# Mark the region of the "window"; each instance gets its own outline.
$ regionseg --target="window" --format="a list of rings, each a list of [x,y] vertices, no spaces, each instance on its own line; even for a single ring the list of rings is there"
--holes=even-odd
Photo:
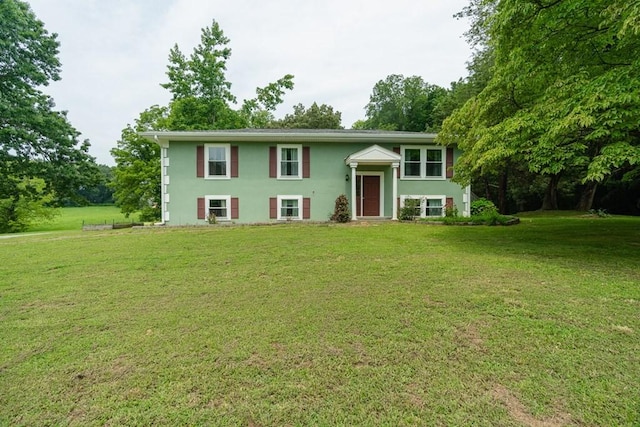
[[[444,209],[446,202],[446,196],[440,195],[401,195],[400,198],[402,207],[411,205],[415,205],[416,210],[415,216],[423,218],[428,217],[439,217],[444,216]]]
[[[278,145],[278,178],[286,178],[301,179],[302,177],[301,171],[302,145]]]
[[[230,196],[206,196],[206,219],[208,219],[214,214],[217,220],[231,220],[230,210],[231,204],[230,200]]]
[[[227,144],[208,144],[204,147],[206,148],[207,170],[207,178],[229,178],[230,164],[229,166],[230,154],[230,146]]]
[[[421,176],[421,149],[405,149],[405,157],[404,166],[405,176],[417,177]]]
[[[417,179],[444,179],[444,159],[445,147],[422,146],[420,147],[402,147],[401,151],[402,155],[401,172],[402,178]]]
[[[293,220],[297,220],[302,219],[302,196],[277,196],[278,204],[278,215],[277,219],[282,220],[290,219]]]
[[[424,201],[425,209],[425,213],[423,216],[429,217],[440,216],[444,216],[443,211],[443,202],[441,198],[425,198]]]

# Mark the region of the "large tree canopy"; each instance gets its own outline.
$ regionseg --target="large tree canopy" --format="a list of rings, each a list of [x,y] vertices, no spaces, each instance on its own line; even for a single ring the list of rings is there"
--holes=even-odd
[[[319,106],[314,102],[308,109],[302,104],[298,104],[293,107],[293,113],[285,115],[283,119],[273,121],[269,127],[278,128],[315,129],[343,129],[341,122],[341,112],[335,111],[331,106],[324,104]]]
[[[79,133],[68,121],[65,112],[54,111],[55,105],[52,99],[39,89],[52,81],[59,80],[60,63],[57,57],[59,44],[55,34],[49,34],[41,21],[37,19],[27,3],[16,0],[1,0],[0,5],[0,171],[1,231],[17,231],[29,225],[17,218],[21,211],[18,207],[44,200],[50,203],[60,202],[76,195],[79,188],[93,183],[99,176],[94,159],[88,155],[89,141],[79,142]],[[9,224],[22,224],[18,226],[5,226]]]
[[[116,203],[127,214],[142,210],[144,220],[159,219],[161,200],[159,146],[138,136],[138,132],[152,130],[214,130],[218,129],[265,128],[273,121],[273,111],[283,102],[284,91],[293,89],[293,76],[288,74],[266,86],[256,88],[256,97],[242,102],[241,108],[235,108],[236,98],[231,91],[231,85],[226,76],[226,63],[232,53],[228,46],[229,40],[214,19],[211,26],[202,29],[200,42],[189,56],[185,56],[177,45],[170,49],[167,71],[168,82],[160,85],[171,92],[172,100],[167,107],[154,106],[143,112],[133,126],[129,125],[122,131],[122,137],[112,154],[116,161],[112,186]]]
[[[491,76],[483,90],[447,119],[439,136],[442,143],[457,143],[464,153],[456,168],[456,178],[466,184],[475,176],[495,172],[511,162],[526,164],[531,172],[549,177],[549,198],[543,207],[558,208],[553,198],[553,190],[562,175],[579,173],[584,183],[596,183],[620,169],[635,170],[640,164],[640,68],[640,9],[638,3],[624,0],[475,0],[467,10],[475,22],[469,35],[483,46],[483,54],[491,57]]]
[[[365,106],[367,120],[358,122],[354,127],[358,128],[421,132],[422,131],[434,131],[441,125],[434,114],[434,110],[440,99],[446,95],[446,89],[426,82],[419,76],[404,77],[403,75],[393,74],[375,83],[369,103]]]

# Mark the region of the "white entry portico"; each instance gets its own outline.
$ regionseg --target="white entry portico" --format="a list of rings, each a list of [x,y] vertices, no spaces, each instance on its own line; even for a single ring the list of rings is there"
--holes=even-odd
[[[392,175],[392,201],[392,219],[397,221],[398,209],[396,201],[398,196],[398,171],[400,166],[401,156],[400,154],[386,149],[377,145],[373,145],[365,149],[359,151],[348,156],[345,160],[346,165],[351,168],[351,192],[352,220],[358,220],[358,206],[356,200],[358,200],[358,167],[366,165],[369,166],[375,166],[390,167]],[[360,216],[364,215],[364,211],[361,209]]]

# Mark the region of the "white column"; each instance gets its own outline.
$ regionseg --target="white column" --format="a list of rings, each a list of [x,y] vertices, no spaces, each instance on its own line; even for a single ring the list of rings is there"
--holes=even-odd
[[[392,163],[393,184],[392,197],[393,197],[392,202],[392,220],[398,220],[398,205],[397,201],[398,195],[398,173],[399,163]]]
[[[352,215],[352,220],[357,220],[357,207],[356,184],[357,174],[356,176],[357,163],[350,163],[351,171],[351,193]]]

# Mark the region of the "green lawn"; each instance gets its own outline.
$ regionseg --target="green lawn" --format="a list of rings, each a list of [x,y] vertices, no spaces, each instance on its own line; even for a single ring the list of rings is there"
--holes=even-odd
[[[43,232],[69,230],[81,230],[84,224],[110,224],[114,222],[130,222],[137,218],[134,214],[127,219],[117,206],[88,206],[86,207],[72,207],[62,208],[58,210],[58,214],[50,221],[35,225],[28,230],[30,232]]]
[[[129,229],[105,232],[62,232],[0,240],[0,425],[293,425],[484,425],[489,426],[640,425],[640,218],[528,217],[512,227],[462,227],[399,223]]]

